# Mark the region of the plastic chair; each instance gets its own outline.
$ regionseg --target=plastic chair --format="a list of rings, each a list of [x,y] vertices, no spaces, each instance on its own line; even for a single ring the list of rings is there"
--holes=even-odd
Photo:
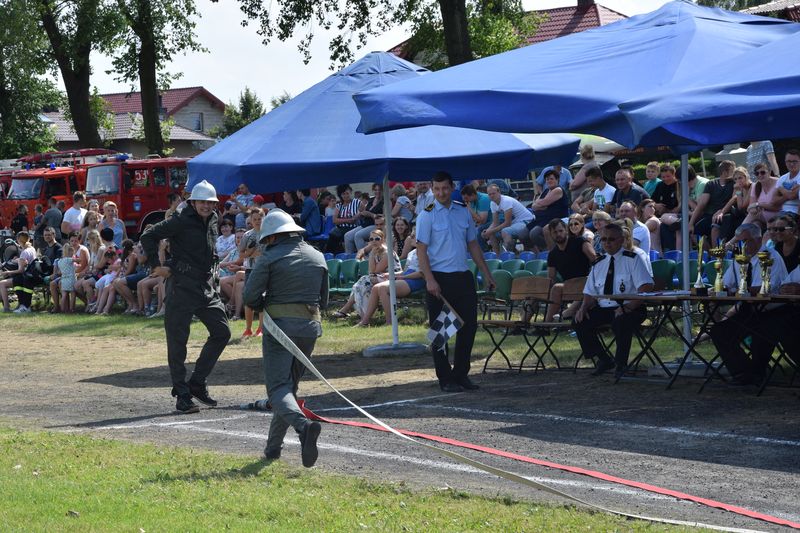
[[[659,260],[660,258],[660,253],[656,250],[650,250],[650,258],[651,262],[654,261]]]
[[[503,262],[500,268],[509,272],[513,273],[519,270],[523,270],[525,265],[523,261],[519,259],[511,259],[503,261]]]
[[[305,237],[306,241],[317,242],[323,241],[327,241],[329,237],[330,232],[334,229],[333,216],[326,216],[323,221],[323,228],[322,233],[315,235]]]
[[[708,283],[713,285],[715,283],[717,275],[716,266],[717,261],[712,261],[710,262],[704,263],[703,268],[704,275],[708,282]],[[724,264],[723,262],[723,275],[724,273]]]
[[[514,252],[508,251],[503,251],[498,257],[501,261],[505,261],[504,262],[509,260],[516,259],[516,255]]]
[[[668,290],[673,288],[673,277],[676,263],[672,260],[668,259],[662,259],[660,260],[652,261],[651,264],[653,272],[654,284],[656,290]]]
[[[524,277],[530,277],[535,275],[531,272],[523,269],[524,270],[518,270],[512,273],[513,278],[516,279]]]
[[[335,259],[334,254],[329,252],[327,252],[323,254],[326,261],[329,261]]]
[[[329,284],[332,289],[338,287],[340,279],[341,261],[336,259],[329,259],[325,262],[327,263],[329,278]]]
[[[698,254],[697,250],[691,250],[689,254],[689,259],[692,260],[696,260],[698,256]],[[703,251],[703,262],[706,263],[709,261],[709,255],[707,251]]]
[[[513,275],[508,271],[500,269],[492,272],[492,277],[494,278],[496,286],[494,293],[495,298],[502,300],[509,300],[510,296],[513,279]]]
[[[497,259],[497,254],[493,252],[484,252],[484,259],[487,260],[492,260]]]
[[[370,274],[369,273],[369,261],[365,260],[362,260],[358,262],[358,275],[359,277]]]
[[[525,269],[535,275],[536,274],[542,271],[546,271],[547,267],[546,260],[539,259],[536,259],[525,262]]]
[[[487,267],[490,272],[493,272],[501,268],[502,262],[498,259],[490,259],[486,260]]]
[[[343,252],[335,255],[334,258],[343,261],[345,261],[349,259],[349,254]]]
[[[524,251],[519,253],[519,259],[524,261],[527,262],[535,259],[537,255],[533,252],[529,251]]]
[[[341,262],[340,273],[340,282],[339,289],[349,292],[355,282],[358,278],[359,266],[359,262],[354,259],[349,259]]]
[[[538,259],[545,260],[548,258],[549,252],[547,251],[543,251],[545,252],[539,252],[536,257]]]
[[[675,279],[677,279],[677,288],[682,290],[683,286],[683,263],[676,263],[675,270]],[[696,279],[697,273],[697,259],[690,259],[689,264],[689,284],[692,285]]]
[[[671,260],[677,263],[682,261],[682,251],[678,250],[667,250],[662,253],[663,259]]]

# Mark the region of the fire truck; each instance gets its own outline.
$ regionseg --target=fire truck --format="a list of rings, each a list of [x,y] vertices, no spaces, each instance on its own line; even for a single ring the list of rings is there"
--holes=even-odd
[[[146,226],[163,220],[168,204],[167,196],[170,192],[181,193],[187,180],[187,159],[175,158],[129,159],[123,155],[116,155],[86,167],[86,184],[85,188],[88,199],[97,199],[102,207],[103,203],[110,200],[118,206],[118,216],[125,223],[128,236],[138,235]]]

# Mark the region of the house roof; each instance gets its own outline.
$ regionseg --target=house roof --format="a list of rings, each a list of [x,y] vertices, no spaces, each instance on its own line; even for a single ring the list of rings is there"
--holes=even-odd
[[[800,1],[796,0],[775,0],[770,2],[741,10],[742,13],[756,14],[767,13],[791,8],[800,7]]]
[[[193,87],[170,89],[161,92],[162,101],[162,105],[166,110],[167,117],[172,115],[185,106],[194,99],[198,97],[204,97],[210,101],[212,105],[224,110],[225,104],[218,98],[203,87]],[[100,95],[111,105],[111,112],[115,114],[128,113],[141,113],[142,109],[140,92],[126,92],[122,93],[113,93]]]
[[[533,13],[547,17],[539,26],[535,34],[527,39],[528,44],[538,43],[601,26],[627,18],[626,16],[599,4],[594,3],[586,6],[572,6],[541,10],[537,10]]]
[[[115,115],[115,122],[113,132],[100,131],[100,137],[104,140],[119,140],[135,138],[134,116],[141,116],[137,113],[119,113]],[[66,120],[62,112],[44,113],[55,131],[56,142],[75,142],[79,140],[70,122]],[[214,141],[214,139],[202,133],[177,125],[173,125],[170,132],[170,141]]]

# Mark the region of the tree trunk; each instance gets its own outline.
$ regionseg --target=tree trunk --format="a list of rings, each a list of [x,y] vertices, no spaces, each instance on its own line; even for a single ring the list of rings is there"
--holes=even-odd
[[[156,68],[156,52],[152,37],[146,40],[141,36],[142,40],[138,68],[140,83],[144,135],[148,149],[148,153],[164,155],[164,144],[161,131],[159,112],[159,104]]]
[[[443,23],[445,45],[447,52],[449,64],[452,66],[468,62],[473,59],[469,35],[465,0],[439,0]]]

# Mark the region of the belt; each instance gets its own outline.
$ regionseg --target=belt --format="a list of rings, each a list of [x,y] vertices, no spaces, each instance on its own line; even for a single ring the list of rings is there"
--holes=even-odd
[[[283,304],[269,304],[265,307],[265,311],[274,319],[279,318],[301,318],[321,322],[321,317],[319,305],[315,304],[287,303]]]

